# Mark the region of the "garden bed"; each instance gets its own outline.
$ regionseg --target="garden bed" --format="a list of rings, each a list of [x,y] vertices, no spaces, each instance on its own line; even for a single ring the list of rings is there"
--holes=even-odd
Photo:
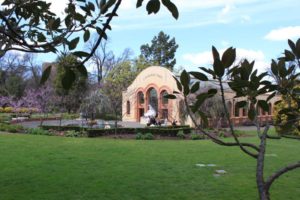
[[[193,129],[188,126],[180,126],[160,127],[156,127],[134,128],[117,128],[116,130],[113,128],[106,129],[104,128],[90,128],[78,126],[58,126],[48,125],[44,125],[40,127],[46,130],[63,131],[67,131],[71,130],[76,131],[86,131],[88,137],[96,137],[112,135],[134,135],[138,133],[144,134],[149,133],[153,134],[153,135],[169,137],[177,137],[178,132],[182,132],[184,134],[189,134],[191,133]]]

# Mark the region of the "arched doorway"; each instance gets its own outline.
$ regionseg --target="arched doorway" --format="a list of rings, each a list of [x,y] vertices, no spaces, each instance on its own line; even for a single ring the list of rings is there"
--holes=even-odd
[[[154,109],[157,114],[158,112],[158,95],[156,90],[152,87],[153,88],[149,88],[149,90],[147,92],[147,109],[151,108],[148,106],[150,106]]]

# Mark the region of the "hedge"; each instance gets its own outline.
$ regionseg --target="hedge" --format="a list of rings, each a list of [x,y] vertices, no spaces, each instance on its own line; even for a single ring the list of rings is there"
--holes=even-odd
[[[183,131],[184,134],[188,134],[191,133],[192,128],[188,126],[163,126],[159,127],[155,127],[135,128],[117,128],[117,134],[132,134],[141,133],[143,134],[150,133],[154,135],[176,137],[179,131]],[[70,130],[79,131],[83,130],[87,131],[88,137],[95,137],[115,134],[115,129],[113,128],[109,129],[99,128],[94,129],[77,126],[62,126],[48,125],[44,125],[40,127],[46,130],[66,131]]]
[[[176,137],[178,132],[182,130],[184,134],[190,134],[192,129],[188,127],[184,128],[171,128],[151,127],[146,127],[144,128],[118,128],[117,130],[117,134],[134,134],[141,133],[143,134],[150,133],[154,135]],[[96,137],[101,136],[114,134],[115,133],[115,129],[87,129],[88,138],[89,137]]]
[[[49,125],[43,125],[39,127],[43,128],[41,129],[49,130],[64,131],[73,130],[78,132],[82,130],[86,130],[88,128],[77,126],[65,126]]]

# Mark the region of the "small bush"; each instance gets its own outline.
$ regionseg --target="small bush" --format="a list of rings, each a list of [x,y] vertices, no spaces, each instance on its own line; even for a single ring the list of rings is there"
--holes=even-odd
[[[38,113],[40,110],[37,108],[28,108],[29,112],[32,113]]]
[[[240,130],[235,130],[234,132],[237,137],[239,137],[243,135],[244,133],[244,131]]]
[[[11,116],[9,115],[0,115],[0,123],[9,123],[11,120]]]
[[[143,134],[141,133],[137,133],[135,137],[136,140],[142,140],[143,138]]]
[[[49,130],[64,131],[73,130],[79,132],[82,130],[85,130],[86,128],[78,126],[79,125],[65,126],[49,125],[45,125],[41,126],[42,129]]]
[[[21,132],[25,129],[20,125],[17,125],[9,124],[0,123],[0,131],[5,131],[13,133]]]
[[[225,137],[225,132],[221,130],[220,132],[219,130],[218,136],[221,137]]]
[[[191,135],[191,139],[194,140],[200,140],[201,138],[199,134],[193,133]]]
[[[2,124],[1,122],[0,127],[0,131],[6,131],[8,125],[6,124]]]
[[[63,119],[72,119],[79,118],[79,114],[75,113],[63,113],[62,116]]]
[[[4,110],[5,113],[12,113],[13,112],[13,108],[11,107],[5,107]]]
[[[29,109],[24,107],[19,107],[21,108],[14,108],[14,112],[17,113],[29,113]]]
[[[183,131],[180,131],[177,133],[177,137],[181,139],[185,139],[185,135]]]
[[[146,133],[143,137],[144,140],[153,140],[154,138],[153,134],[151,133]]]
[[[80,137],[81,135],[81,133],[74,130],[69,130],[65,132],[64,135],[64,136],[69,137]]]
[[[9,132],[14,133],[21,132],[23,129],[23,127],[19,125],[7,125],[7,127],[6,131]]]
[[[41,128],[30,128],[32,129],[28,129],[27,133],[29,134],[36,135],[50,135],[48,136],[53,135],[52,133],[47,130],[45,130]]]

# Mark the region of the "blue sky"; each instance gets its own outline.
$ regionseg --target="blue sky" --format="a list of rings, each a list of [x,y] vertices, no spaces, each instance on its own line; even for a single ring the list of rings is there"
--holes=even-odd
[[[110,39],[109,48],[118,55],[126,48],[131,48],[136,56],[140,53],[139,49],[142,44],[149,43],[154,36],[161,30],[175,38],[179,46],[176,54],[177,66],[182,66],[188,70],[194,70],[200,66],[207,66],[211,64],[211,55],[210,51],[212,45],[216,46],[221,51],[230,46],[237,48],[237,54],[239,59],[247,58],[251,60],[256,60],[256,67],[261,71],[268,67],[271,59],[279,57],[283,50],[288,47],[287,42],[287,37],[295,40],[300,37],[300,17],[299,12],[300,4],[300,0],[209,0],[172,0],[178,7],[180,15],[178,20],[175,20],[165,8],[161,6],[161,11],[155,15],[148,15],[144,5],[138,9],[135,8],[136,0],[124,0],[118,13],[119,17],[113,19],[112,24],[113,30],[107,33]],[[46,0],[53,3],[53,9],[60,14],[67,0]],[[53,55],[39,56],[40,61],[53,61],[54,57]]]

